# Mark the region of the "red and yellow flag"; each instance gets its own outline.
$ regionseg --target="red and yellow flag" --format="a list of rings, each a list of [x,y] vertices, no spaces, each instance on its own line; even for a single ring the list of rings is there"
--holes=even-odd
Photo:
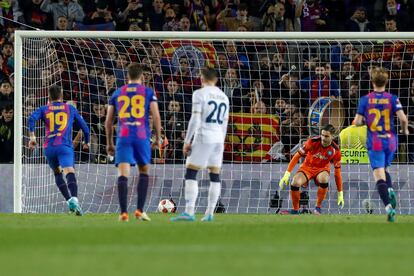
[[[279,118],[275,115],[240,113],[231,113],[229,120],[229,127],[226,139],[226,144],[225,149],[224,160],[235,162],[262,162],[273,145],[280,140],[280,129]]]

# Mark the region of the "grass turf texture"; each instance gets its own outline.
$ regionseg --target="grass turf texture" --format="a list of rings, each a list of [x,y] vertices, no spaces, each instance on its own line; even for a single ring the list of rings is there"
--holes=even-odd
[[[288,276],[295,275],[413,275],[414,243],[414,216],[398,216],[395,224],[385,223],[385,215],[333,216],[326,215],[317,217],[312,215],[292,216],[270,215],[218,215],[213,223],[168,222],[169,215],[153,214],[151,223],[132,220],[128,223],[117,222],[117,215],[96,215],[88,214],[83,217],[65,215],[1,214],[0,219],[0,251],[1,275],[152,275],[284,275]]]

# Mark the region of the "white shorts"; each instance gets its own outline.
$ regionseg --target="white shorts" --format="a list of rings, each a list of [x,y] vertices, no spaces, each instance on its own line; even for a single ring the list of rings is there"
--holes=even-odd
[[[200,169],[208,167],[208,168],[212,167],[221,168],[223,160],[224,145],[223,143],[205,144],[197,143],[192,145],[192,149],[190,154],[186,160],[186,165],[192,165],[200,168]]]

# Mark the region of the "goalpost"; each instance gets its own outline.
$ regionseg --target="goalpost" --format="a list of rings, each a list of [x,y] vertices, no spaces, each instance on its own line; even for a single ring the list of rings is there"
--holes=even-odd
[[[33,110],[47,103],[47,87],[55,83],[64,88],[64,100],[76,106],[92,130],[92,146],[90,152],[82,152],[76,143],[82,137],[74,130],[76,165],[80,202],[86,212],[115,212],[119,209],[116,188],[116,169],[105,153],[105,138],[102,131],[105,105],[111,93],[125,83],[125,67],[131,62],[138,62],[144,65],[145,83],[156,91],[162,115],[165,140],[161,152],[154,152],[146,207],[148,211],[155,211],[160,199],[171,197],[177,204],[179,210],[184,206],[183,191],[184,159],[180,150],[191,110],[191,92],[200,86],[198,71],[204,66],[214,66],[220,74],[219,85],[231,100],[232,110],[226,142],[222,179],[223,183],[220,201],[228,213],[274,213],[276,208],[269,206],[289,159],[305,139],[318,134],[321,125],[331,123],[336,126],[343,156],[343,171],[345,206],[341,211],[336,206],[336,190],[332,174],[329,193],[323,207],[329,213],[362,214],[368,209],[380,214],[383,209],[377,196],[366,154],[364,128],[349,128],[350,122],[355,115],[356,103],[360,95],[364,95],[370,91],[369,72],[370,66],[385,66],[390,72],[389,90],[400,97],[405,109],[414,111],[414,105],[410,98],[414,96],[414,33],[312,33],[186,32],[15,31],[15,83],[14,212],[65,212],[64,200],[55,186],[52,172],[48,167],[40,146],[44,137],[44,125],[36,124],[39,148],[31,152],[27,147],[28,136],[27,119]],[[413,214],[414,185],[409,181],[414,175],[413,140],[400,137],[400,147],[391,171],[398,198],[398,212],[406,214]],[[197,210],[204,210],[207,203],[208,176],[204,171],[199,177],[200,197],[197,203]],[[134,205],[136,194],[136,174],[132,173],[128,203]],[[314,184],[310,183],[309,187],[304,189],[310,196],[309,208],[313,208],[316,200]],[[281,192],[282,208],[289,208],[291,204],[287,190]]]

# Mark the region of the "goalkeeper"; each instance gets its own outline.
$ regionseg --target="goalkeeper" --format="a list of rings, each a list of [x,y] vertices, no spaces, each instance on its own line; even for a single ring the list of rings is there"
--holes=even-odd
[[[341,153],[339,147],[333,140],[333,135],[335,132],[335,128],[331,125],[328,124],[322,128],[320,136],[308,139],[291,160],[285,173],[279,184],[280,189],[288,185],[291,173],[291,172],[301,157],[305,157],[305,161],[294,176],[290,186],[293,209],[286,213],[295,214],[299,214],[300,191],[300,187],[308,184],[309,181],[313,179],[315,183],[318,186],[316,206],[313,214],[320,215],[322,203],[325,198],[328,191],[330,172],[330,163],[333,162],[335,169],[335,178],[338,194],[338,206],[342,208],[344,203],[342,187],[341,164]]]

